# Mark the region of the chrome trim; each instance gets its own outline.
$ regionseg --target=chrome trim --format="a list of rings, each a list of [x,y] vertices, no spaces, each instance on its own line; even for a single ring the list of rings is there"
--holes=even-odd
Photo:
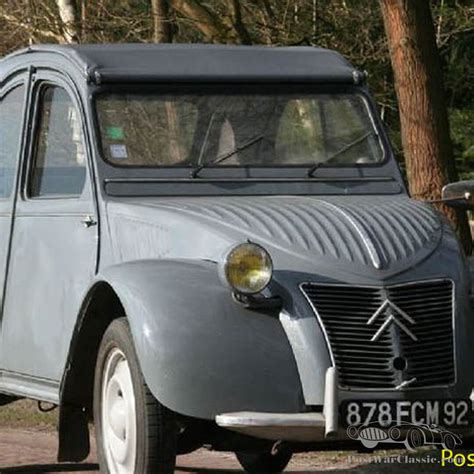
[[[232,427],[263,426],[280,426],[284,427],[293,426],[308,426],[312,427],[319,426],[324,426],[325,421],[322,413],[315,412],[297,413],[278,413],[258,412],[245,411],[241,412],[223,413],[215,416],[216,423],[220,426],[228,428]]]
[[[338,395],[338,375],[336,367],[333,366],[327,369],[325,377],[325,387],[324,398],[323,413],[325,421],[325,437],[336,435],[337,434],[339,423],[339,413],[338,408],[339,404]]]
[[[226,413],[219,414],[214,418],[217,425],[223,428],[257,438],[264,439],[301,442],[322,441],[325,437],[325,430],[326,422],[323,414],[318,412],[293,413],[242,412]]]
[[[366,323],[366,325],[372,325],[378,318],[382,314],[386,314],[385,312],[387,308],[391,308],[395,313],[403,317],[407,321],[412,324],[416,324],[416,322],[404,311],[387,298]],[[392,322],[397,325],[414,341],[417,341],[418,339],[396,316],[395,314],[390,314],[388,318],[384,322],[371,339],[370,343],[378,340],[387,327],[389,327]]]
[[[365,246],[373,265],[377,269],[382,269],[382,260],[375,246],[367,232],[353,217],[350,212],[340,207],[336,206],[329,202],[325,201],[324,204],[335,212],[343,216],[349,223],[360,237],[362,241]]]
[[[299,284],[299,289],[309,304],[317,318],[325,338],[326,342],[333,366],[337,368],[328,335],[321,318],[312,302],[303,289],[303,285],[311,285],[341,287],[344,286],[351,287],[368,288],[377,289],[394,288],[419,284],[424,283],[450,282],[453,288],[452,295],[452,319],[453,341],[454,371],[454,380],[451,384],[445,385],[433,385],[421,387],[402,387],[406,390],[420,391],[427,390],[431,390],[437,388],[446,388],[453,387],[457,384],[458,378],[457,343],[456,330],[456,326],[455,322],[457,314],[456,299],[456,293],[457,289],[454,280],[447,278],[438,278],[429,280],[416,280],[403,283],[399,283],[392,285],[354,285],[343,283],[329,283],[314,281],[305,281]],[[357,388],[356,390],[339,384],[338,389],[350,392],[395,392],[401,390],[396,388]]]
[[[417,381],[417,378],[415,377],[411,378],[413,379],[407,380],[403,382],[397,386],[396,385],[395,390],[400,390]]]

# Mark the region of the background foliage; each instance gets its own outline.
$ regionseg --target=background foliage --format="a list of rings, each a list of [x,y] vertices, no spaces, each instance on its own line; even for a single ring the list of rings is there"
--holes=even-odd
[[[402,165],[403,159],[401,150],[398,111],[388,50],[378,3],[373,0],[170,0],[169,16],[163,18],[171,27],[173,42],[207,42],[288,45],[308,44],[337,49],[359,68],[368,71],[369,86],[374,94]],[[443,64],[446,94],[451,122],[451,132],[458,169],[463,177],[474,176],[474,3],[469,0],[431,0],[438,44]],[[80,42],[150,42],[155,38],[152,0],[77,0],[74,5],[77,10],[77,37]],[[0,0],[0,54],[4,54],[32,43],[41,42],[64,42],[66,35],[59,14],[57,0]]]

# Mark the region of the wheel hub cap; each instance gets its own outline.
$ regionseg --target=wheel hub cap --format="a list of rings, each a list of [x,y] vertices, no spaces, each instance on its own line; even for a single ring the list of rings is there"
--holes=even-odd
[[[102,432],[104,448],[110,474],[123,474],[133,472],[136,458],[136,426],[135,399],[131,374],[128,363],[123,353],[119,349],[113,348],[108,356],[104,367],[102,389]]]

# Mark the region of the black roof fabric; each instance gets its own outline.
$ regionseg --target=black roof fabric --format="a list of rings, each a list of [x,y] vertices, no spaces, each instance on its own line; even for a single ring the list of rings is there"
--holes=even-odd
[[[38,53],[42,56],[54,54],[74,63],[83,71],[87,71],[88,75],[97,82],[117,82],[133,80],[167,80],[179,81],[202,80],[249,80],[335,82],[357,82],[362,76],[338,53],[327,49],[308,47],[280,47],[183,44],[86,44],[84,45],[35,45],[11,55],[17,57],[24,54]]]

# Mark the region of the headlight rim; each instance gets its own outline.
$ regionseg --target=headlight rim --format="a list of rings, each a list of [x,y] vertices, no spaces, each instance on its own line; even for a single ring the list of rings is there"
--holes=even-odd
[[[272,257],[266,248],[263,245],[250,241],[243,242],[233,246],[227,252],[225,256],[222,269],[224,278],[227,284],[235,293],[247,296],[257,295],[266,289],[270,283],[273,277],[273,273],[274,269]],[[267,267],[262,269],[268,272],[269,276],[267,277],[264,285],[260,285],[257,289],[244,288],[235,284],[230,275],[229,269],[231,256],[240,249],[246,246],[254,247],[263,254],[267,262]]]

